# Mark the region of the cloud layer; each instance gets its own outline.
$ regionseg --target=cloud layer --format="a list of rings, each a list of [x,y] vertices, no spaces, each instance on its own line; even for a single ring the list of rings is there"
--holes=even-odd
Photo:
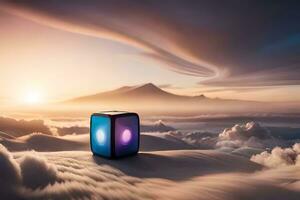
[[[43,120],[17,120],[12,118],[0,117],[0,131],[2,131],[10,135],[11,136],[17,137],[26,135],[34,132],[38,132],[51,135],[52,133],[50,129],[47,125],[45,125]]]
[[[300,41],[299,36],[300,30],[298,10],[300,9],[300,4],[296,1],[282,2],[284,1],[268,2],[253,1],[242,4],[238,1],[223,2],[215,1],[184,1],[180,2],[158,1],[102,1],[90,0],[88,4],[78,1],[45,1],[32,0],[28,1],[11,0],[2,2],[1,8],[6,11],[35,21],[50,26],[74,32],[116,40],[141,49],[143,54],[166,63],[170,70],[194,76],[205,77],[200,83],[205,84],[227,86],[262,86],[285,85],[299,85],[300,81],[299,59]]]
[[[140,149],[143,151],[168,150],[185,149],[216,149],[248,157],[254,154],[260,153],[269,148],[271,149],[277,146],[288,147],[300,141],[299,132],[300,128],[290,128],[288,125],[280,127],[274,126],[263,126],[259,123],[251,121],[246,123],[241,123],[233,125],[235,119],[220,123],[206,123],[205,126],[208,125],[218,129],[207,131],[198,131],[194,129],[204,130],[207,128],[201,126],[200,128],[192,126],[192,129],[184,126],[181,130],[177,123],[177,130],[161,121],[157,121],[153,123],[149,122],[141,125],[141,140]],[[47,151],[89,150],[89,128],[84,125],[79,126],[73,123],[59,124],[51,123],[46,126],[42,120],[36,120],[28,121],[5,118],[5,121],[12,121],[15,123],[10,123],[10,129],[13,130],[15,126],[22,136],[21,130],[46,130],[51,131],[50,135],[39,133],[30,134],[17,138],[0,131],[0,143],[11,151],[22,151],[26,150]],[[39,122],[40,126],[36,126],[36,122]],[[25,122],[27,127],[22,127]],[[186,119],[193,122],[194,119]],[[231,127],[224,129],[222,127]]]
[[[1,146],[0,153],[1,167],[5,162],[8,168],[1,168],[1,195],[5,195],[6,199],[110,199],[221,199],[229,200],[240,199],[298,199],[300,194],[299,175],[299,168],[292,166],[288,168],[255,172],[260,167],[237,156],[213,152],[193,152],[189,151],[157,152],[148,155],[152,159],[143,156],[129,160],[111,161],[99,158],[92,159],[90,153],[82,152],[35,153],[29,152],[11,153]],[[201,176],[195,174],[190,177],[179,180],[173,181],[171,177],[180,175],[180,162],[188,161],[190,165],[181,165],[185,168],[192,168],[187,172],[204,172]],[[137,169],[142,168],[146,162],[150,163],[149,177],[145,178],[143,173],[139,175]],[[2,178],[4,173],[12,173],[13,181],[9,184]],[[241,166],[252,167],[243,172],[238,172]],[[155,171],[155,165],[159,165],[159,170]],[[162,160],[167,160],[164,168]],[[169,173],[169,178],[163,175]],[[234,171],[229,174],[227,170]],[[214,172],[218,168],[218,173]],[[4,185],[7,189],[3,190]],[[196,164],[198,162],[203,164]]]
[[[250,122],[242,124],[237,124],[225,129],[221,133],[199,132],[195,131],[187,132],[176,130],[171,130],[167,132],[153,132],[143,133],[142,137],[141,148],[155,152],[142,152],[137,156],[125,159],[115,160],[108,160],[93,156],[89,151],[75,151],[53,152],[55,150],[73,150],[81,146],[88,147],[88,134],[82,135],[67,135],[63,137],[56,137],[43,134],[33,134],[16,139],[6,139],[13,148],[22,141],[26,142],[27,147],[35,147],[42,151],[53,151],[43,153],[39,152],[9,152],[4,146],[0,145],[0,189],[1,197],[8,199],[120,199],[201,199],[229,200],[242,199],[272,199],[279,200],[283,199],[298,200],[300,195],[299,157],[300,145],[296,144],[291,148],[284,148],[276,147],[270,152],[262,150],[272,147],[277,144],[289,144],[280,136],[285,133],[283,128],[279,129],[282,133],[277,133],[274,138],[270,129],[254,122]],[[148,123],[147,128],[164,131],[166,126],[160,122],[153,126]],[[293,135],[299,133],[294,128],[287,140],[296,141]],[[229,153],[223,153],[226,149],[230,149]],[[199,148],[206,149],[212,150],[199,150]],[[167,149],[175,149],[171,151]]]

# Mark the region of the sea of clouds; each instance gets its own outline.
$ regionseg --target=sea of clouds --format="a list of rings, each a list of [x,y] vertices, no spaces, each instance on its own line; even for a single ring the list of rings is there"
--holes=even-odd
[[[299,132],[298,128],[266,126],[256,122],[238,123],[226,128],[219,132],[177,129],[167,125],[162,121],[143,125],[141,148],[143,152],[134,158],[116,161],[109,161],[93,157],[89,151],[88,136],[88,129],[84,124],[80,125],[68,122],[68,126],[51,124],[51,126],[42,120],[12,120],[1,117],[0,126],[7,129],[2,129],[0,135],[0,194],[2,199],[217,199],[300,199],[300,149]],[[12,129],[14,124],[17,128],[17,132]],[[23,136],[22,131],[23,129],[27,134]],[[4,123],[9,121],[9,126]]]
[[[6,148],[0,145],[0,187],[1,197],[5,199],[226,199],[299,199],[300,191],[300,184],[299,165],[291,163],[287,166],[261,170],[257,166],[247,172],[230,172],[206,173],[200,176],[195,176],[178,180],[173,180],[169,178],[152,176],[144,178],[140,175],[134,176],[135,172],[135,168],[127,163],[127,169],[133,174],[129,175],[109,162],[98,160],[89,160],[90,154],[83,152],[72,152],[40,153],[36,152],[14,153],[9,152]],[[163,172],[169,171],[176,177],[177,170],[173,170],[179,166],[170,165],[169,168],[162,168]],[[160,155],[170,159],[178,159],[175,153],[170,155],[166,154]],[[238,167],[239,163],[229,161],[233,167]],[[206,160],[214,159],[214,156],[208,154]],[[158,165],[160,160],[152,159],[151,161]],[[239,159],[239,157],[231,157],[231,159]],[[194,155],[193,160],[199,158]],[[146,167],[139,164],[138,167]],[[181,160],[184,156],[185,155],[181,155]],[[186,151],[186,155],[190,154]]]

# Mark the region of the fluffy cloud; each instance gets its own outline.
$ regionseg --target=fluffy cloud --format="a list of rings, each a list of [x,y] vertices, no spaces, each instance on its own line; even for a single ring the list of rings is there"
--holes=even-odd
[[[1,177],[0,181],[4,182],[2,183],[12,184],[16,184],[20,182],[21,178],[19,165],[17,163],[13,158],[9,151],[3,146],[0,143],[0,167]]]
[[[16,198],[17,197],[13,194],[16,192],[17,187],[21,182],[22,179],[21,174],[20,168],[17,162],[13,159],[12,155],[8,152],[6,148],[0,144],[0,190],[1,198],[6,199]]]
[[[18,164],[13,158],[11,154],[7,150],[7,149],[0,144],[0,190],[1,198],[6,199],[13,199],[18,197],[15,195],[17,188],[17,187],[21,182],[22,179],[19,165]]]
[[[219,138],[223,140],[247,140],[250,138],[255,137],[261,139],[265,139],[270,138],[270,136],[268,132],[265,128],[261,127],[260,124],[253,122],[249,122],[245,124],[237,124],[231,128],[229,128],[225,129],[222,133],[219,134]]]
[[[276,144],[277,141],[273,138],[267,129],[263,127],[258,123],[254,122],[249,122],[245,124],[237,124],[235,125],[231,128],[226,128],[223,132],[219,134],[218,138],[218,142],[216,143],[216,147],[230,150],[242,147],[247,147],[260,148],[262,149],[268,147],[268,146]]]
[[[46,159],[36,155],[32,152],[29,155],[29,153],[21,158],[20,163],[21,173],[23,180],[23,184],[27,187],[34,189],[41,187],[43,188],[44,187],[49,184],[53,184],[57,179],[57,171],[54,165],[47,163]]]
[[[292,148],[287,148],[275,147],[270,153],[266,151],[256,155],[251,156],[251,160],[255,162],[263,165],[270,168],[274,168],[279,167],[293,165],[300,165],[300,143],[296,143]]]
[[[54,165],[47,163],[46,159],[34,154],[34,152],[27,153],[18,159],[14,159],[12,155],[5,147],[0,144],[0,188],[1,198],[8,199],[19,199],[22,195],[21,191],[45,187],[47,185],[59,180],[57,177],[57,172]]]

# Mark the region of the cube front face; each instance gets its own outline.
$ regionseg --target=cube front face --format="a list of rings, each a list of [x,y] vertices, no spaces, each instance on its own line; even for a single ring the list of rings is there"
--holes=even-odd
[[[103,116],[93,115],[91,116],[90,131],[90,143],[92,152],[99,155],[107,157],[111,157],[112,153],[111,148],[111,118],[107,116]]]
[[[138,153],[139,147],[140,132],[139,123],[139,118],[137,114],[133,113],[125,113],[112,115],[110,112],[110,114],[96,113],[91,116],[90,127],[90,142],[92,152],[97,155],[112,158],[117,157],[121,157]]]

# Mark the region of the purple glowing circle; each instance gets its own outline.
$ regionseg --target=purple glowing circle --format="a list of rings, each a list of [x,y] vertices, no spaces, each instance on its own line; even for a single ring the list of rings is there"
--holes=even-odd
[[[132,134],[130,130],[126,129],[125,129],[122,134],[121,139],[124,144],[126,144],[131,140]]]

